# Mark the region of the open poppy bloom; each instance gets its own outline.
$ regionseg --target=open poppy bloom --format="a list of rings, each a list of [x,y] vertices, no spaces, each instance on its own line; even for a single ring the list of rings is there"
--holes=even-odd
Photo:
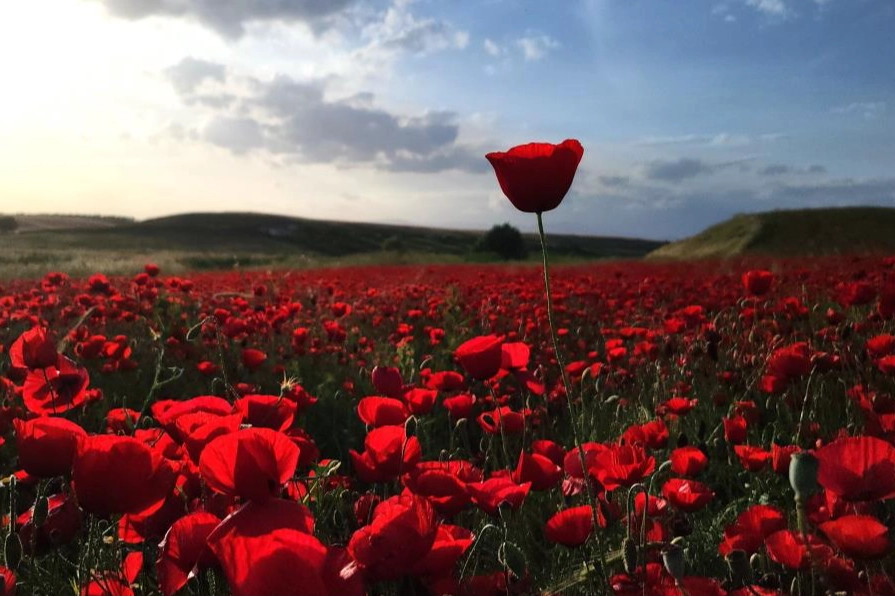
[[[563,510],[552,516],[547,522],[544,529],[546,538],[553,543],[558,543],[568,547],[576,547],[585,543],[593,530],[593,517],[590,505],[584,505]]]
[[[875,559],[883,557],[891,551],[891,543],[888,536],[889,529],[873,516],[849,515],[819,525],[821,530],[842,552],[851,557],[863,559]]]
[[[267,428],[249,428],[217,437],[205,447],[200,456],[199,466],[202,477],[210,488],[226,495],[264,501],[276,493],[292,476],[299,460],[299,448],[284,434]]]
[[[164,457],[138,440],[128,437],[104,435],[79,438],[72,469],[72,478],[78,503],[85,511],[101,516],[107,516],[114,513],[136,513],[160,505],[170,493],[175,481],[174,471]]]
[[[499,337],[492,335],[479,336],[466,341],[456,349],[454,355],[456,359],[472,378],[483,380],[488,379],[496,375],[501,366],[502,356],[501,341]]]
[[[514,206],[521,211],[529,213],[539,213],[552,210],[559,206],[571,186],[584,151],[580,141],[569,139],[559,144],[543,143],[531,143],[514,147],[505,152],[493,152],[486,155],[495,172],[502,190]]]
[[[396,579],[408,572],[410,568],[425,557],[433,545],[437,532],[437,524],[434,510],[430,502],[423,498],[408,492],[392,497],[375,507],[371,523],[355,532],[348,545],[348,552],[354,559],[373,579]]]
[[[57,417],[41,417],[26,422],[19,419],[14,421],[20,466],[30,474],[39,477],[54,477],[68,474],[76,451],[79,437],[86,437],[87,433],[76,423]]]
[[[815,455],[819,463],[817,482],[827,490],[848,501],[865,501],[895,498],[895,447],[883,440],[868,436],[859,436],[839,439],[816,451]]]
[[[25,405],[30,411],[38,415],[51,415],[60,414],[82,405],[87,399],[87,388],[89,384],[89,375],[86,369],[78,366],[75,362],[62,355],[58,355],[56,363],[46,368],[31,370],[26,377],[22,392]]]

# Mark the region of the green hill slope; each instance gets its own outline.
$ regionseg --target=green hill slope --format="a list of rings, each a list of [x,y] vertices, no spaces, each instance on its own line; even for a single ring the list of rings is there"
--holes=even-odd
[[[49,229],[32,226],[2,237],[0,245],[0,278],[39,275],[51,268],[71,273],[132,271],[140,261],[154,260],[171,272],[204,269],[228,269],[234,267],[298,267],[344,263],[460,261],[470,258],[470,249],[484,232],[376,224],[339,222],[250,213],[192,213],[140,221],[119,221],[88,227],[82,219],[77,226]],[[564,235],[550,235],[550,245],[557,257],[588,259],[611,258],[640,258],[660,246],[661,242],[635,239]],[[530,233],[525,239],[533,258],[539,254],[539,239]]]
[[[895,209],[879,207],[847,207],[835,208],[789,210],[737,215],[694,236],[662,246],[648,254],[649,259],[692,259],[725,258],[753,255],[769,255],[781,257],[858,254],[895,252]]]

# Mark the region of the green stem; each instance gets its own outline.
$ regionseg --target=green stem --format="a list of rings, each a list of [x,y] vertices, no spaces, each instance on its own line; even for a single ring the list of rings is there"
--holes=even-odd
[[[553,302],[550,282],[548,253],[546,236],[543,225],[542,212],[536,213],[543,260],[543,268],[548,318],[554,352],[566,395],[566,402],[570,417],[573,439],[578,451],[579,460],[584,478],[584,484],[588,501],[591,507],[593,532],[597,542],[603,580],[608,590],[609,578],[605,551],[599,531],[597,503],[589,482],[585,454],[578,429],[578,422],[573,403],[572,387],[561,354],[554,319]]]

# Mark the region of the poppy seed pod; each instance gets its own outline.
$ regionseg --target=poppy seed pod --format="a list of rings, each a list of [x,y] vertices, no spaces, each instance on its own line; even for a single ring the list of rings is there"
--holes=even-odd
[[[789,478],[791,486],[795,493],[796,500],[802,500],[813,494],[817,489],[818,461],[813,455],[806,452],[793,454],[790,462],[789,473]]]
[[[679,546],[671,543],[667,548],[662,551],[662,558],[663,564],[666,570],[675,580],[679,582],[683,579],[685,570],[685,559],[683,549]]]
[[[746,551],[739,549],[733,549],[725,558],[730,571],[731,579],[736,587],[740,587],[752,584],[752,570],[749,556]]]

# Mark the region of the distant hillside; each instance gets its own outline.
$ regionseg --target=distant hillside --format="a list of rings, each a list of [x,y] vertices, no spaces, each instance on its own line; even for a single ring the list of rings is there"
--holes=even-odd
[[[879,253],[895,253],[895,209],[879,207],[846,207],[834,208],[790,210],[737,215],[694,236],[662,246],[648,254],[649,259],[690,259],[723,258],[751,255],[770,255],[784,257]]]
[[[16,233],[2,235],[0,246],[0,278],[31,275],[50,269],[78,273],[99,269],[106,271],[133,271],[136,263],[155,260],[169,271],[182,271],[244,267],[303,267],[336,263],[369,263],[459,261],[489,258],[470,254],[470,250],[484,232],[376,224],[338,222],[249,213],[191,213],[141,221],[100,219],[95,226],[86,225],[84,219],[72,220],[72,226],[20,228]],[[562,235],[550,235],[549,241],[555,256],[574,259],[640,258],[663,244],[656,241],[620,238]],[[539,254],[539,241],[535,234],[524,235],[533,259]]]
[[[84,215],[44,214],[39,215],[21,214],[0,214],[0,215],[11,216],[16,220],[17,232],[31,232],[41,230],[92,228],[105,228],[133,222],[134,220],[130,218],[106,216]]]

